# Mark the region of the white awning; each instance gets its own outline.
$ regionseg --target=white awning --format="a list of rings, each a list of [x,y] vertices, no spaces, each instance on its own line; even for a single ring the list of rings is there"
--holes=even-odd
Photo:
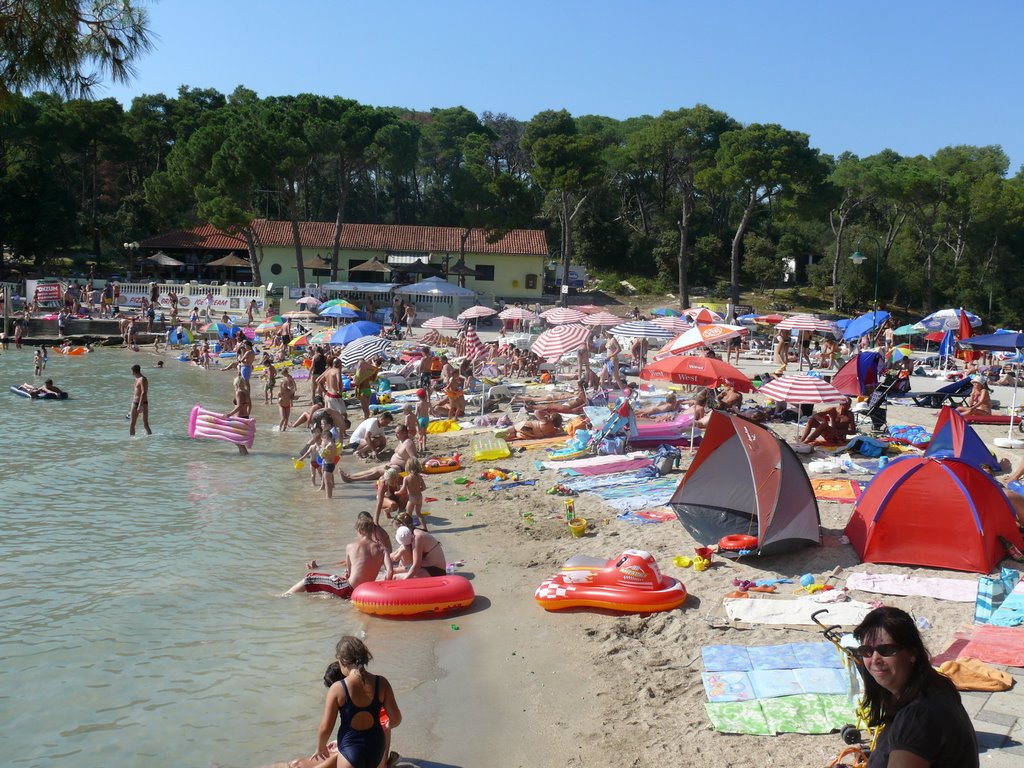
[[[414,263],[418,261],[426,263],[430,263],[431,259],[431,254],[426,252],[413,253],[407,252],[399,253],[389,252],[387,255],[387,264],[405,265]]]
[[[351,282],[329,282],[321,285],[321,290],[327,291],[346,292],[378,293],[380,294],[389,293],[398,285],[391,283]]]

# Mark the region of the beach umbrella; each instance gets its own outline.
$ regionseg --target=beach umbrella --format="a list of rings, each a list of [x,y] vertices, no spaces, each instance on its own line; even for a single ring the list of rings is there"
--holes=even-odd
[[[677,309],[666,307],[662,307],[651,310],[651,315],[658,316],[672,316],[679,317],[682,313]]]
[[[483,358],[488,356],[489,352],[486,346],[480,339],[474,328],[471,326],[466,329],[466,332],[462,340],[465,352],[465,356],[471,360]]]
[[[779,330],[791,330],[835,334],[837,330],[835,324],[831,321],[819,319],[809,314],[798,314],[784,319],[777,323],[776,328]]]
[[[336,330],[332,328],[328,328],[316,332],[309,337],[310,344],[323,344],[328,343],[330,337]]]
[[[754,324],[760,316],[756,313],[750,313],[748,314],[741,315],[736,318],[737,323],[745,325],[749,325]]]
[[[900,344],[888,350],[886,355],[892,363],[911,356],[913,351],[911,346],[908,344]]]
[[[176,328],[171,330],[168,335],[168,339],[171,344],[190,344],[194,342],[194,334],[187,328],[181,326],[180,331]]]
[[[329,337],[328,342],[333,345],[344,344],[349,344],[360,338],[367,336],[378,336],[381,330],[381,325],[367,321],[358,321],[353,323],[343,326],[335,330]]]
[[[371,336],[367,335],[348,343],[342,351],[340,358],[343,368],[349,368],[359,362],[379,355],[384,356],[390,355],[392,350],[392,342],[378,336]]]
[[[380,262],[375,255],[374,257],[354,267],[349,267],[349,272],[362,272],[360,271],[385,273],[389,274],[395,270],[390,265]]]
[[[293,320],[313,320],[319,317],[317,313],[305,310],[299,310],[290,312],[284,314],[282,317]]]
[[[225,335],[229,335],[233,334],[237,326],[226,324],[218,321],[209,323],[201,328],[204,333],[218,334],[218,336]]]
[[[281,315],[269,315],[261,321],[261,324],[268,324],[272,323],[276,325],[281,325],[285,322],[285,318]]]
[[[321,304],[320,300],[314,297],[310,296],[304,296],[297,300],[295,304],[308,306],[313,307],[319,307]]]
[[[848,323],[843,331],[843,338],[847,341],[853,341],[858,339],[862,336],[872,333],[884,324],[890,318],[890,312],[879,310],[865,313],[858,317],[853,319]]]
[[[321,311],[331,307],[340,306],[353,311],[358,311],[361,309],[351,302],[339,298],[324,301],[319,307]]]
[[[440,315],[431,318],[423,322],[421,327],[430,329],[443,330],[453,330],[457,331],[462,329],[463,324],[457,320],[446,316]]]
[[[543,312],[540,316],[550,325],[556,325],[572,323],[580,323],[586,315],[574,309],[564,308],[559,307]]]
[[[671,339],[674,335],[673,331],[656,324],[651,321],[628,321],[615,326],[610,329],[610,333],[616,336],[629,337],[635,338],[640,337],[659,339]]]
[[[1016,357],[1020,358],[1022,350],[1024,350],[1024,332],[998,332],[997,333],[974,336],[960,341],[960,346],[969,349],[976,350],[1006,352],[1014,352]],[[994,441],[997,446],[1005,448],[1017,448],[1024,447],[1024,441],[1012,437],[1016,409],[1018,376],[1014,376],[1014,385],[1012,403],[1010,410],[1010,423],[1007,438],[998,438]]]
[[[670,356],[651,363],[640,372],[640,378],[645,380],[666,381],[682,385],[712,387],[727,383],[733,385],[739,392],[750,392],[753,388],[750,379],[735,367],[719,359],[694,356]]]
[[[671,331],[675,334],[679,334],[689,329],[692,325],[682,318],[673,316],[656,317],[652,322],[656,325]]]
[[[926,342],[934,343],[938,343],[942,342],[945,336],[945,332],[940,331],[936,331],[926,334],[924,338]]]
[[[349,319],[358,317],[359,313],[355,310],[339,304],[325,308],[321,307],[320,314],[321,317],[347,318]]]
[[[741,326],[722,324],[696,325],[679,335],[659,350],[657,357],[673,354],[678,354],[693,349],[714,344],[723,341],[748,333],[748,329]]]
[[[783,321],[787,318],[780,314],[774,313],[755,316],[755,322],[759,324],[764,324],[773,325]]]
[[[589,315],[598,313],[604,311],[602,308],[591,304],[585,305],[580,305],[573,308],[577,310]]]
[[[959,318],[959,325],[958,334],[960,342],[964,342],[972,337],[972,330],[967,313],[962,311]],[[966,350],[957,355],[969,363],[975,361],[981,356],[980,352],[973,351],[968,345],[961,344],[962,349]]]
[[[979,327],[982,323],[982,319],[978,316],[965,310],[950,308],[931,313],[913,326],[919,330],[935,331],[956,330],[960,329],[960,312],[965,312],[971,327]]]
[[[421,339],[422,343],[429,345],[437,343],[440,339],[440,333],[435,329],[431,329],[424,334]]]
[[[605,311],[599,311],[594,313],[588,314],[583,318],[582,323],[588,326],[616,326],[622,322],[622,318]]]
[[[556,360],[566,354],[588,346],[592,328],[579,324],[566,324],[564,325],[557,325],[543,332],[532,344],[531,350],[540,357],[549,360]]]
[[[822,379],[804,374],[781,376],[769,382],[758,389],[757,393],[772,399],[786,402],[793,405],[828,403],[838,403],[846,401],[848,397],[830,384]],[[796,423],[797,435],[799,438],[800,421],[799,416]]]
[[[538,319],[538,315],[531,311],[521,307],[511,307],[502,311],[498,316],[501,320],[520,320],[528,322]]]
[[[457,316],[459,320],[465,320],[489,317],[497,314],[497,310],[481,305],[475,305],[463,311]]]
[[[907,324],[896,328],[893,332],[895,336],[911,336],[916,335],[922,331],[915,328],[913,324]]]
[[[291,340],[288,346],[293,347],[304,347],[309,346],[311,343],[312,334],[306,333],[298,336]]]
[[[724,319],[721,315],[705,307],[691,307],[683,311],[682,316],[689,318],[693,323],[700,324],[721,323]]]
[[[255,329],[255,333],[262,335],[272,333],[285,324],[283,318],[279,322],[273,321],[260,323]]]

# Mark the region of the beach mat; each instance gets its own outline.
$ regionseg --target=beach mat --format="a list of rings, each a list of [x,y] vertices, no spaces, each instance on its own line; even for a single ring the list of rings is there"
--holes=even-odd
[[[558,470],[567,469],[580,470],[586,468],[615,464],[626,459],[637,459],[646,457],[646,453],[640,451],[618,455],[609,455],[593,456],[567,461],[550,461],[544,462],[544,468]]]
[[[845,503],[854,503],[861,494],[860,484],[856,481],[843,478],[816,478],[811,480],[812,489],[815,496],[818,500]]]
[[[960,652],[959,657],[975,658],[993,664],[1001,664],[1018,667],[1024,666],[1024,627],[1000,627],[988,625],[983,625],[976,628],[973,636]]]
[[[705,709],[714,729],[724,733],[755,735],[773,735],[784,733],[822,734],[841,729],[844,725],[856,721],[856,714],[849,697],[845,695],[802,694],[771,699],[717,703],[705,702]]]
[[[570,471],[586,476],[596,476],[621,472],[629,472],[644,468],[653,464],[652,460],[645,458],[630,459],[626,458],[616,462],[593,466],[589,466],[571,469]]]
[[[724,603],[727,614],[730,620],[763,625],[815,625],[810,614],[825,607],[829,611],[822,622],[843,626],[857,626],[872,609],[867,603],[852,601],[837,603],[822,603],[813,599],[803,598],[790,599],[786,598],[725,598]]]
[[[919,596],[952,601],[974,603],[978,594],[978,582],[972,579],[960,579],[921,577],[899,574],[883,574],[854,572],[847,575],[846,584],[847,589],[888,595],[907,596]]]

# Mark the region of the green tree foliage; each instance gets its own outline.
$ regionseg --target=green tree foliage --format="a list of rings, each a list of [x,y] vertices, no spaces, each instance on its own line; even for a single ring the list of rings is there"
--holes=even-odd
[[[0,5],[0,109],[7,109],[13,104],[13,94],[46,86],[68,97],[85,97],[107,74],[116,82],[127,82],[133,74],[133,62],[150,47],[146,11],[127,0],[1,0]]]

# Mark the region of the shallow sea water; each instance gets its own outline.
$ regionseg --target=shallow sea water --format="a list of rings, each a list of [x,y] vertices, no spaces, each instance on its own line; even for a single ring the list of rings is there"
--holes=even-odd
[[[277,433],[260,413],[254,454],[241,458],[231,443],[189,440],[186,431],[187,412],[196,401],[216,410],[230,409],[230,374],[200,370],[165,357],[165,370],[155,369],[156,356],[103,349],[75,359],[51,354],[45,374],[72,394],[69,401],[31,401],[0,391],[0,424],[4,447],[0,475],[0,733],[7,766],[66,764],[120,768],[143,764],[186,766],[255,766],[312,752],[323,699],[322,674],[340,634],[363,633],[377,660],[372,667],[392,680],[406,714],[435,711],[439,705],[427,684],[439,676],[434,655],[450,631],[444,621],[401,623],[365,617],[340,600],[279,595],[302,576],[308,558],[337,560],[352,537],[355,512],[370,508],[371,484],[341,488],[331,504],[311,489],[307,472],[295,472],[291,459],[304,443],[304,432]],[[129,437],[127,420],[135,361],[150,379],[152,436]],[[32,380],[31,350],[0,355],[0,382],[3,388]],[[431,725],[425,717],[403,736],[427,735]]]

